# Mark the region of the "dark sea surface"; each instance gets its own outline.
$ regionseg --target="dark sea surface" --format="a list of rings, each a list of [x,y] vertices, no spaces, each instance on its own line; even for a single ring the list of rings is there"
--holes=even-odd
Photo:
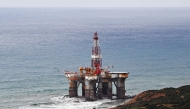
[[[68,92],[69,85],[68,80],[63,73],[64,70],[77,71],[79,66],[90,67],[91,55],[92,38],[95,31],[98,32],[103,59],[103,67],[114,65],[114,68],[111,68],[110,71],[126,71],[130,72],[129,76],[126,80],[126,95],[134,95],[146,90],[160,89],[167,87],[177,87],[190,84],[190,8],[0,8],[0,109],[52,109],[91,109],[95,107],[99,109],[105,109],[119,104],[125,102],[124,100],[112,100],[106,99],[94,102],[83,102],[83,99],[79,99],[80,103],[73,102],[77,98],[63,98]],[[79,96],[81,91],[79,88]]]

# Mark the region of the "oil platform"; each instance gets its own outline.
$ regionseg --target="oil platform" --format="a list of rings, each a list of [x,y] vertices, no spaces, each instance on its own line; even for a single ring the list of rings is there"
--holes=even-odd
[[[101,50],[99,45],[98,36],[97,32],[95,32],[93,38],[93,42],[91,60],[91,67],[79,67],[79,72],[74,72],[66,71],[64,72],[69,81],[69,97],[78,97],[78,89],[81,83],[82,93],[82,97],[84,97],[86,101],[93,101],[104,98],[105,97],[109,99],[114,99],[112,98],[119,99],[124,99],[126,98],[125,93],[126,93],[125,86],[125,79],[128,78],[128,72],[112,72],[107,69],[109,68],[102,68],[102,59]],[[115,85],[116,94],[114,94],[112,93],[113,87],[112,89],[112,84]]]

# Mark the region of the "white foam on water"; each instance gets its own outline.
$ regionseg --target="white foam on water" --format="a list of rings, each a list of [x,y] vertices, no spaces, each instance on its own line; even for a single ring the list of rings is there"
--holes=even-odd
[[[113,104],[110,102],[114,102],[109,99],[104,99],[96,101],[91,102],[89,101],[85,101],[85,99],[83,98],[75,98],[59,97],[53,97],[52,99],[51,97],[51,102],[45,103],[41,103],[35,104],[28,106],[21,106],[17,109],[94,109],[92,108],[101,109],[106,109],[112,106],[110,104]],[[104,102],[104,104],[101,108],[101,106]],[[106,104],[107,102],[108,104]]]

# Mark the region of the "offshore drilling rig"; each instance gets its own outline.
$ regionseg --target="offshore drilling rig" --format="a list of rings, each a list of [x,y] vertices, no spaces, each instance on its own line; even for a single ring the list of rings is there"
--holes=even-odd
[[[66,71],[64,72],[69,81],[69,97],[78,97],[78,88],[81,83],[82,85],[82,95],[85,99],[87,101],[94,101],[98,99],[102,99],[103,97],[107,97],[108,99],[112,99],[114,95],[115,97],[116,95],[116,99],[123,99],[127,98],[125,95],[126,92],[125,87],[125,79],[128,78],[128,72],[112,72],[107,69],[109,68],[102,68],[102,61],[101,50],[99,45],[98,36],[97,32],[94,33],[92,50],[91,61],[91,67],[79,67],[79,72],[74,72]],[[113,94],[112,91],[112,84],[115,85],[116,89],[116,94]]]

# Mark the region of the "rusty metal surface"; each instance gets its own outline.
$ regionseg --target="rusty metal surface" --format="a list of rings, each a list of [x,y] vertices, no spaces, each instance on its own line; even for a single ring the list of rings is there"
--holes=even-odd
[[[116,82],[117,87],[125,87],[125,79],[121,78],[118,78]]]
[[[98,99],[102,99],[102,88],[98,88],[97,95]]]
[[[103,77],[102,82],[109,82],[110,80],[111,79],[106,79],[108,78],[104,79]]]
[[[128,73],[121,73],[120,75],[119,73],[119,78],[128,78]]]
[[[71,88],[76,87],[77,87],[77,82],[75,81],[70,80],[69,85]]]
[[[112,88],[108,88],[108,99],[112,99]]]
[[[96,95],[95,96],[94,90],[85,90],[85,100],[89,101],[93,101],[97,100]]]
[[[79,80],[79,77],[75,77],[77,76],[73,77],[70,77],[69,80]]]
[[[124,99],[125,97],[125,92],[126,92],[124,87],[117,87],[117,99]]]
[[[78,96],[78,92],[76,87],[72,88],[74,87],[69,87],[69,96],[72,97],[77,97]]]
[[[93,70],[89,70],[89,68],[83,68],[84,69],[85,73],[89,71],[91,72],[87,74],[81,73],[81,71],[79,73],[67,74],[68,76],[69,82],[70,80],[69,95],[71,97],[77,97],[78,95],[77,83],[81,82],[82,84],[82,96],[84,96],[87,101],[94,101],[98,99],[102,99],[103,95],[109,97],[107,98],[112,99],[112,81],[117,86],[116,89],[117,95],[116,93],[117,99],[124,99],[125,97],[125,80],[128,76],[128,73],[113,73],[111,74],[107,73],[107,75],[104,71],[103,76],[98,76],[94,74],[93,75]],[[98,84],[97,89],[95,88],[98,82],[99,86]],[[80,75],[82,74],[82,78]],[[79,70],[82,70],[82,68],[81,69]]]

